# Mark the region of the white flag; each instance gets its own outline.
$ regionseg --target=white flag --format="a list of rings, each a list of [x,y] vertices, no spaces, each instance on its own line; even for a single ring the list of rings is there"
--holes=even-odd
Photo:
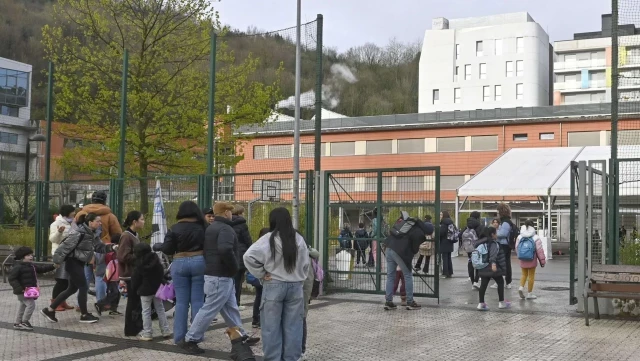
[[[154,200],[154,209],[152,223],[152,231],[151,244],[163,243],[167,230],[166,216],[163,203],[160,181],[157,179]]]

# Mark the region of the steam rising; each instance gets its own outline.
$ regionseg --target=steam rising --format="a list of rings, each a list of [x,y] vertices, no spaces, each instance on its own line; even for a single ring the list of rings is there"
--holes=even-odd
[[[345,82],[353,84],[358,81],[358,80],[354,73],[347,65],[337,63],[332,65],[330,69],[331,75],[324,85],[322,85],[322,99],[324,107],[329,109],[333,109],[339,105],[340,100],[339,98],[342,87]],[[314,106],[315,102],[315,90],[310,90],[301,94],[300,97],[301,108],[310,108]],[[295,109],[295,96],[290,96],[290,97],[277,103],[276,108]]]

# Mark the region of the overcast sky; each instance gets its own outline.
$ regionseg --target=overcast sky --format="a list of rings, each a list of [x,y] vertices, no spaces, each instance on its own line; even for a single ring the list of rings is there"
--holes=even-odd
[[[571,39],[574,32],[600,31],[600,14],[611,12],[611,0],[358,0],[302,0],[302,23],[313,21],[318,13],[324,15],[324,46],[344,51],[353,46],[361,45],[367,42],[383,45],[391,38],[395,37],[404,42],[421,41],[426,30],[431,28],[431,20],[436,17],[457,18],[491,15],[503,13],[526,11],[546,30],[552,41]],[[215,8],[219,11],[222,23],[244,31],[251,25],[263,30],[275,30],[296,25],[296,0],[219,0],[213,0]]]

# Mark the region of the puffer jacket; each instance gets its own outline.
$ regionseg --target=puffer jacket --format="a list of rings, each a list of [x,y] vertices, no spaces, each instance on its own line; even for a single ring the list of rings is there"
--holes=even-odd
[[[165,274],[163,266],[159,261],[158,256],[154,253],[148,253],[141,257],[143,258],[135,266],[131,279],[131,291],[141,296],[148,296],[155,295],[158,289],[163,282],[165,282]]]
[[[449,225],[453,224],[452,218],[443,218],[440,222],[440,231],[439,235],[440,243],[440,250],[439,248],[440,253],[452,253],[454,250],[454,244],[448,238],[447,240],[448,228]]]
[[[30,287],[38,287],[37,273],[46,273],[54,270],[54,265],[36,265],[30,262],[25,262],[21,260],[16,260],[9,274],[8,280],[13,289],[13,293],[17,295],[24,293],[25,288]]]
[[[111,244],[105,245],[86,224],[80,224],[76,230],[71,231],[69,235],[58,247],[53,257],[53,262],[57,264],[61,264],[69,257],[88,264],[94,257],[94,252],[105,253],[113,251],[113,247]]]
[[[466,228],[468,229],[472,229],[475,231],[478,238],[482,237],[485,228],[478,219],[471,217],[467,219],[467,223]],[[464,232],[461,232],[461,236],[462,234]]]
[[[53,223],[50,225],[49,240],[52,244],[51,253],[53,255],[57,249],[59,244],[68,236],[72,229],[72,223],[68,222],[62,215],[58,215]],[[58,232],[58,228],[62,226],[66,227],[62,233]]]
[[[542,242],[535,229],[532,227],[521,226],[520,233],[516,241],[516,252],[517,254],[518,244],[522,238],[532,238],[534,242],[536,247],[536,251],[534,254],[534,259],[530,261],[519,260],[521,268],[536,268],[539,262],[543,267],[546,263],[546,259],[545,254],[543,248]]]
[[[506,272],[506,259],[504,251],[495,240],[483,237],[478,240],[476,248],[480,245],[486,243],[489,248],[489,265],[483,269],[478,270],[479,277],[487,277],[487,278],[504,276]],[[496,273],[493,271],[491,265],[496,263],[497,267]]]
[[[250,234],[246,219],[241,216],[233,216],[232,221],[232,227],[236,233],[238,237],[238,264],[241,270],[245,270],[243,259],[244,255],[253,242]]]
[[[85,205],[82,210],[76,214],[76,223],[81,215],[85,215],[89,213],[94,213],[101,217],[102,225],[102,230],[100,234],[100,238],[103,243],[111,243],[111,235],[116,234],[122,234],[122,229],[117,218],[112,212],[108,206],[97,203]]]

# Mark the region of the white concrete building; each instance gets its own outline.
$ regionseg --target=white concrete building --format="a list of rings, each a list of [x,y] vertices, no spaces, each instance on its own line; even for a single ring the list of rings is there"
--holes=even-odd
[[[419,113],[446,111],[543,106],[550,104],[551,96],[549,89],[551,75],[549,62],[553,55],[548,36],[541,26],[534,21],[527,12],[482,17],[448,20],[444,18],[433,19],[432,30],[426,30],[419,67]]]
[[[24,181],[26,145],[28,139],[37,132],[37,123],[31,120],[30,108],[31,104],[32,68],[33,66],[4,58],[0,58],[0,179],[10,181]],[[31,159],[30,166],[30,179],[36,179],[35,175],[39,165],[37,159],[39,143],[31,143],[30,155]]]

